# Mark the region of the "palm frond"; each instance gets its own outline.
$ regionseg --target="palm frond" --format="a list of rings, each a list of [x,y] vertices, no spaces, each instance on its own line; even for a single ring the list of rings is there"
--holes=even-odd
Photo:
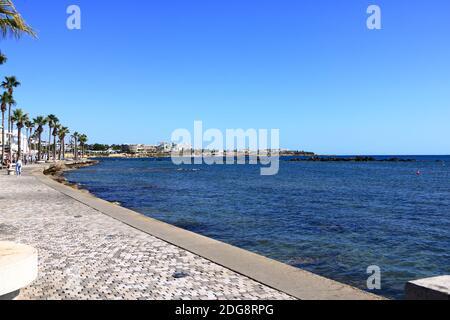
[[[33,29],[27,24],[15,7],[11,0],[0,0],[0,33],[4,39],[9,36],[17,38],[21,38],[22,34],[27,34],[35,38],[38,36]]]

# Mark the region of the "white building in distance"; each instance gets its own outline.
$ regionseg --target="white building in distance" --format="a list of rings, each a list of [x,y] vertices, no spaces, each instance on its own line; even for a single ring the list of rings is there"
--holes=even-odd
[[[30,150],[28,143],[28,138],[23,129],[21,137],[21,146],[22,154],[29,154]],[[19,131],[15,130],[12,133],[12,152],[13,154],[18,152],[18,132]],[[5,148],[7,153],[9,151],[8,140],[9,134],[5,131]],[[1,125],[0,127],[0,152],[1,154],[2,142]]]

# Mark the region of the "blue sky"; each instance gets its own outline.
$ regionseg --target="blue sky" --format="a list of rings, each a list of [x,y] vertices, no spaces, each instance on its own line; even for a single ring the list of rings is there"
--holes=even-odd
[[[327,0],[130,0],[126,2],[99,0],[15,0],[16,5],[30,24],[39,32],[39,39],[1,40],[0,48],[10,59],[0,70],[0,75],[16,75],[23,84],[15,96],[19,106],[33,115],[56,113],[63,123],[89,135],[91,142],[110,143],[152,143],[170,139],[171,132],[178,128],[192,129],[194,120],[203,120],[205,128],[279,128],[283,147],[329,154],[450,154],[450,2],[446,0],[345,1]],[[378,4],[382,10],[382,30],[372,32],[366,28],[366,10],[369,4]],[[69,31],[66,27],[66,8],[73,3],[79,5],[82,11],[82,30]]]

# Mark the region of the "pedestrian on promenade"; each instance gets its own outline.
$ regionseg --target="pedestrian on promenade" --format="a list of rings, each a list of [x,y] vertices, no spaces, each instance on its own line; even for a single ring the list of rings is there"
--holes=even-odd
[[[16,163],[16,174],[17,176],[21,176],[22,170],[22,161],[19,159]]]

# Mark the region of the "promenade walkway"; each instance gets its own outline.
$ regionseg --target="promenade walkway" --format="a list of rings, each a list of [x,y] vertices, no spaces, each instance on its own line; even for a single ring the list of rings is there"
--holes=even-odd
[[[0,241],[11,241],[33,246],[39,250],[39,279],[21,292],[19,299],[189,299],[291,299],[288,295],[277,291],[250,279],[120,222],[48,186],[26,171],[23,177],[7,176],[0,172]]]

